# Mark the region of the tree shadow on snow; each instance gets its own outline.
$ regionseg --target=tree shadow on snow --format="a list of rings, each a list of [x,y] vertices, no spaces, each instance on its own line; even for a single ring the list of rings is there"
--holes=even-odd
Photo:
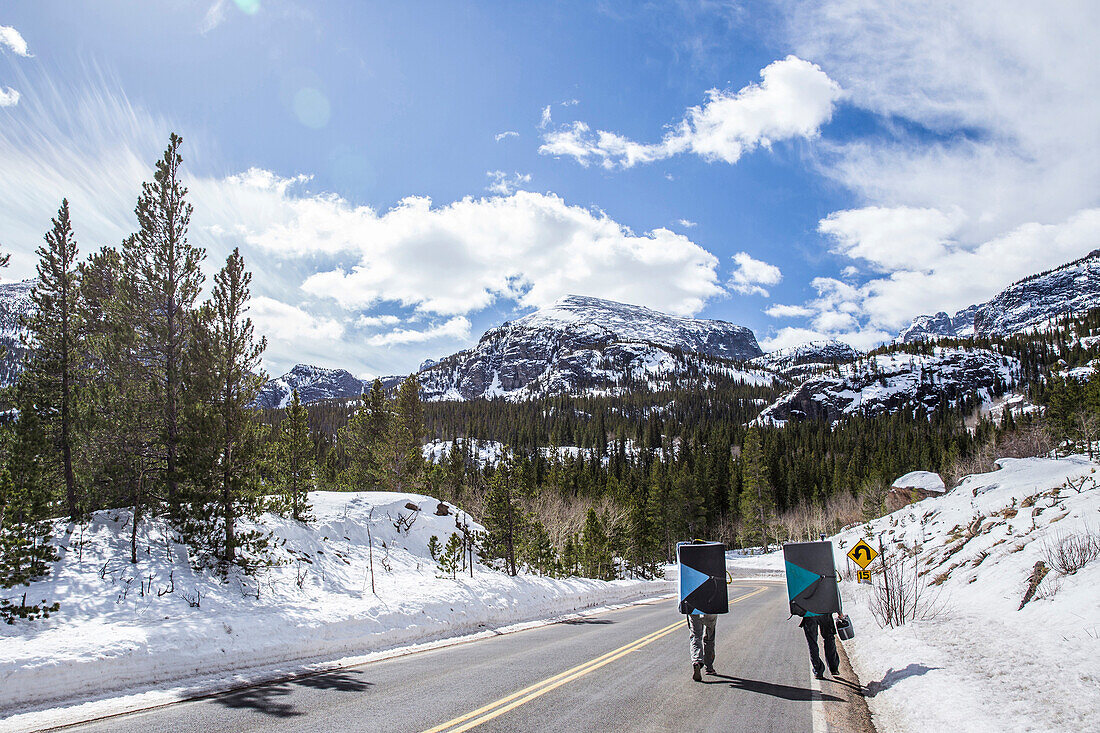
[[[362,672],[350,671],[323,673],[270,684],[247,688],[213,698],[211,701],[229,708],[255,711],[272,717],[285,718],[297,717],[304,714],[291,703],[282,699],[294,693],[293,687],[306,687],[318,690],[330,690],[342,692],[361,692],[370,688],[373,684],[355,678]]]
[[[929,667],[925,665],[917,663],[912,663],[900,670],[889,669],[881,681],[867,683],[865,697],[872,697],[885,690],[888,689],[900,681],[909,677],[922,675],[930,671],[943,668],[935,667]]]
[[[814,691],[809,688],[797,687],[756,680],[747,679],[722,675],[710,675],[719,678],[714,680],[704,680],[704,684],[728,684],[729,688],[744,690],[788,700],[799,701],[811,701],[814,697]],[[831,702],[843,702],[842,699],[823,692],[820,699]]]

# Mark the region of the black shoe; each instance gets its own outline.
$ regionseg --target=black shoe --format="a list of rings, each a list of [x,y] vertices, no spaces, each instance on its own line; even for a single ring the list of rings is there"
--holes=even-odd
[[[711,675],[715,675],[717,674],[713,666],[707,666],[705,669],[706,674]]]
[[[831,675],[835,677],[839,675],[839,670],[837,669],[830,669],[829,671]]]
[[[702,681],[701,671],[702,665],[699,663],[693,663],[693,670],[692,679],[697,682]]]
[[[824,670],[815,673],[814,675],[816,679],[821,680],[825,679],[825,674]]]

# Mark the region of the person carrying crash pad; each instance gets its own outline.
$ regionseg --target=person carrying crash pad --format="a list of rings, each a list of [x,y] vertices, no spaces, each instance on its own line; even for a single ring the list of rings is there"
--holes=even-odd
[[[721,543],[695,540],[689,543],[678,543],[677,549],[680,577],[680,597],[679,612],[685,614],[689,633],[692,679],[701,682],[703,669],[708,674],[717,674],[714,668],[717,615],[728,612],[728,598],[726,585],[725,546]]]
[[[843,613],[833,556],[832,543],[827,541],[816,542],[786,543],[783,548],[788,592],[791,614],[803,617],[799,625],[803,629],[808,646],[813,673],[817,679],[824,679],[826,664],[830,673],[834,676],[838,675],[840,662],[836,643],[837,627],[832,614],[837,614],[842,623],[850,625]],[[819,634],[824,648],[825,660],[821,658],[818,642]]]

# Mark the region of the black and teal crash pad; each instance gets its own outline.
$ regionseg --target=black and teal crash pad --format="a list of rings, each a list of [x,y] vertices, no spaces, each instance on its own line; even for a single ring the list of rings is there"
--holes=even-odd
[[[726,580],[725,554],[726,550],[724,543],[712,542],[697,542],[693,543],[678,543],[677,548],[677,556],[679,564],[680,606],[681,612],[687,614],[723,614],[728,612],[728,600]]]
[[[839,591],[833,553],[832,543],[827,541],[816,542],[786,543],[783,548],[787,587],[791,613],[803,617],[808,613],[822,615],[841,612]]]

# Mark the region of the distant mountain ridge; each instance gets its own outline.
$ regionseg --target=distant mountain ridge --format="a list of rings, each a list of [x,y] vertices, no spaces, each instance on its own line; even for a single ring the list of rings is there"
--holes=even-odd
[[[298,390],[299,398],[304,405],[328,399],[358,398],[365,390],[369,390],[371,381],[358,379],[346,370],[323,368],[299,363],[283,376],[267,380],[253,404],[256,408],[284,408],[289,405],[294,389]]]
[[[1037,328],[1069,312],[1082,312],[1100,305],[1100,248],[1082,258],[1050,270],[1026,277],[1010,285],[989,301],[960,310],[953,317],[942,311],[934,315],[921,315],[899,333],[897,341],[908,342],[941,338],[963,338],[971,336],[1005,336]]]
[[[699,360],[725,363],[727,371],[736,371],[727,363],[747,361],[763,354],[751,329],[723,321],[677,317],[646,308],[593,297],[568,295],[550,306],[486,332],[475,347],[439,360],[418,374],[425,399],[459,400],[500,397],[522,399],[540,394],[612,387],[626,380],[645,380],[690,371]],[[763,375],[745,377],[767,379]]]

